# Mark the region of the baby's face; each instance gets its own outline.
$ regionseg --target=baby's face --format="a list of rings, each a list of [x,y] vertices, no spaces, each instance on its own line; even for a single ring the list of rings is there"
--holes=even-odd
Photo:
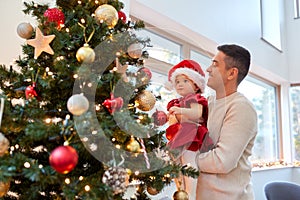
[[[175,79],[175,88],[177,93],[182,96],[185,96],[189,94],[194,93],[197,91],[197,87],[192,80],[191,80],[185,75],[177,75]]]

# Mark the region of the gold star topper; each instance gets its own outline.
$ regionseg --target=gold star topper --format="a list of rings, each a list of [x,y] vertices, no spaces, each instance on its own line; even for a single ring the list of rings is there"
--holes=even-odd
[[[52,55],[54,54],[54,52],[50,46],[51,41],[55,38],[55,35],[51,35],[45,36],[43,34],[39,28],[36,28],[36,35],[34,39],[27,40],[27,44],[34,47],[35,49],[34,54],[34,58],[37,59],[43,51],[44,52],[45,52]]]

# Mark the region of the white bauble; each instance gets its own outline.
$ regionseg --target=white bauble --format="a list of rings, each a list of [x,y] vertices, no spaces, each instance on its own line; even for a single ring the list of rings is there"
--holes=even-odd
[[[67,107],[70,112],[74,115],[80,115],[87,111],[89,107],[89,102],[87,98],[84,95],[80,94],[76,94],[72,96],[71,96],[68,101],[67,103]]]

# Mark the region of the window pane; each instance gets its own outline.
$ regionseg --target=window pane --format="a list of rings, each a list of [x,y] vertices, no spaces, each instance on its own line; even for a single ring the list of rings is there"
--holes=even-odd
[[[152,47],[145,47],[148,52],[150,57],[166,62],[171,64],[175,64],[179,62],[180,60],[181,45],[178,44],[170,40],[156,34],[147,30],[144,29],[137,32],[137,35],[144,38],[150,38]]]
[[[300,160],[300,86],[294,86],[296,87],[291,87],[290,91],[291,103],[291,113],[292,133],[294,148],[294,159],[298,161]]]
[[[299,4],[299,0],[294,0],[294,16],[295,18],[299,18],[300,17],[299,12],[299,7],[300,9],[299,5],[300,6]]]
[[[262,38],[278,49],[281,50],[281,42],[280,21],[280,7],[279,0],[261,0],[261,13],[262,33]]]
[[[204,71],[210,66],[212,61],[210,60],[212,59],[198,52],[192,50],[190,53],[190,58],[193,60],[197,61],[201,66]]]
[[[245,95],[248,99],[252,101],[256,109],[258,117],[258,132],[253,149],[253,154],[251,159],[253,162],[258,161],[278,161],[278,134],[276,112],[276,88],[256,79],[250,77],[246,77],[248,78],[242,82],[239,87],[239,91]]]

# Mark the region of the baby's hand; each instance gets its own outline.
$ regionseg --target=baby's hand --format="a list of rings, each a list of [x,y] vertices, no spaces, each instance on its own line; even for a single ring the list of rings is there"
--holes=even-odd
[[[170,108],[169,111],[170,114],[175,114],[173,115],[179,114],[183,114],[181,112],[181,108],[176,106],[174,106]]]

